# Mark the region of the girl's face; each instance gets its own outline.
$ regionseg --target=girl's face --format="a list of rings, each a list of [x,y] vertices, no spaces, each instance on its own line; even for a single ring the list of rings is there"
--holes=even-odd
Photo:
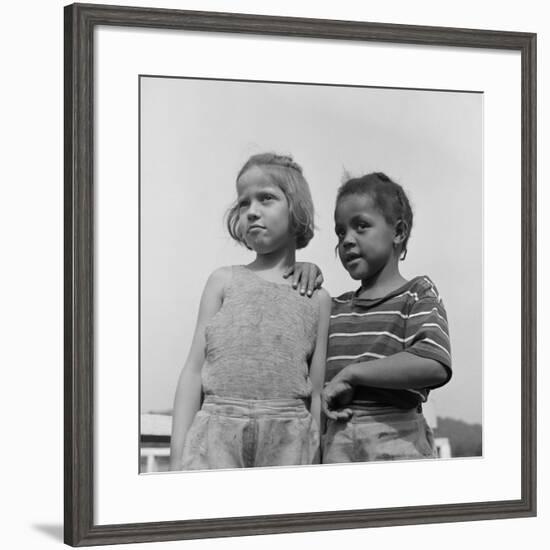
[[[264,254],[273,252],[284,247],[295,246],[295,237],[290,231],[290,215],[288,202],[286,196],[277,184],[260,167],[252,167],[242,174],[237,183],[237,187],[239,210],[239,230],[247,245],[258,253]]]
[[[394,245],[400,242],[393,225],[388,223],[384,217],[375,206],[370,196],[363,194],[351,194],[343,197],[338,201],[335,212],[335,231],[338,238],[338,253],[344,267],[353,279],[365,281],[380,273],[395,255]]]

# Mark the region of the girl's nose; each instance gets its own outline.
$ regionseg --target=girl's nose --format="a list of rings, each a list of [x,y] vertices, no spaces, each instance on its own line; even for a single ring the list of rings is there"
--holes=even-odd
[[[353,245],[355,241],[354,242],[353,236],[351,231],[347,231],[342,241],[342,246],[343,244],[344,248],[348,248]]]
[[[251,203],[248,209],[247,214],[247,219],[250,220],[254,220],[258,218],[257,206],[255,203]]]

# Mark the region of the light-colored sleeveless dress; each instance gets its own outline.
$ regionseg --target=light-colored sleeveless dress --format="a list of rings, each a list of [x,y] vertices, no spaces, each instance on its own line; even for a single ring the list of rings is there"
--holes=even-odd
[[[234,266],[221,308],[206,328],[206,362],[202,370],[204,401],[187,434],[182,457],[182,469],[208,469],[311,464],[319,459],[319,431],[306,405],[312,392],[308,364],[315,347],[319,317],[319,298],[315,295],[310,298],[302,296],[289,285],[274,283],[265,280],[244,266]]]
[[[268,282],[244,266],[233,266],[232,279],[227,289],[223,304],[206,329],[206,362],[202,371],[202,381],[204,394],[247,399],[275,399],[280,398],[307,399],[312,392],[308,372],[309,359],[314,350],[319,318],[319,302],[317,293],[310,298],[301,295],[289,285]]]

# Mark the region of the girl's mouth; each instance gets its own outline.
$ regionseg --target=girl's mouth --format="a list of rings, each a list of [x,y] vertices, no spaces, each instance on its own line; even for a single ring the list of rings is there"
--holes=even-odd
[[[253,226],[249,226],[247,230],[248,233],[253,232],[258,230],[262,230],[266,228],[265,227],[258,225],[251,225]]]
[[[346,265],[350,265],[354,263],[362,258],[360,255],[353,254],[353,255],[346,256],[344,259],[344,261]]]
[[[355,268],[359,262],[360,258],[356,258],[346,263],[346,269],[350,270]]]

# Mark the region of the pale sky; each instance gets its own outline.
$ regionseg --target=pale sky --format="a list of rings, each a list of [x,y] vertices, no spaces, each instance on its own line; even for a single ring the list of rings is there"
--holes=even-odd
[[[476,423],[482,421],[482,196],[483,192],[482,127],[483,94],[475,93],[387,89],[141,77],[141,411],[171,409],[177,380],[188,352],[194,328],[200,296],[208,275],[219,266],[251,262],[254,254],[236,244],[226,232],[222,217],[235,198],[235,176],[250,155],[267,151],[292,155],[303,169],[313,195],[318,229],[311,243],[298,253],[298,259],[314,262],[323,270],[326,288],[332,296],[357,287],[334,254],[333,208],[337,190],[347,172],[354,176],[381,170],[403,186],[412,204],[414,219],[407,258],[400,266],[405,278],[426,274],[437,284],[449,317],[454,375],[448,385],[429,394],[437,414]]]

